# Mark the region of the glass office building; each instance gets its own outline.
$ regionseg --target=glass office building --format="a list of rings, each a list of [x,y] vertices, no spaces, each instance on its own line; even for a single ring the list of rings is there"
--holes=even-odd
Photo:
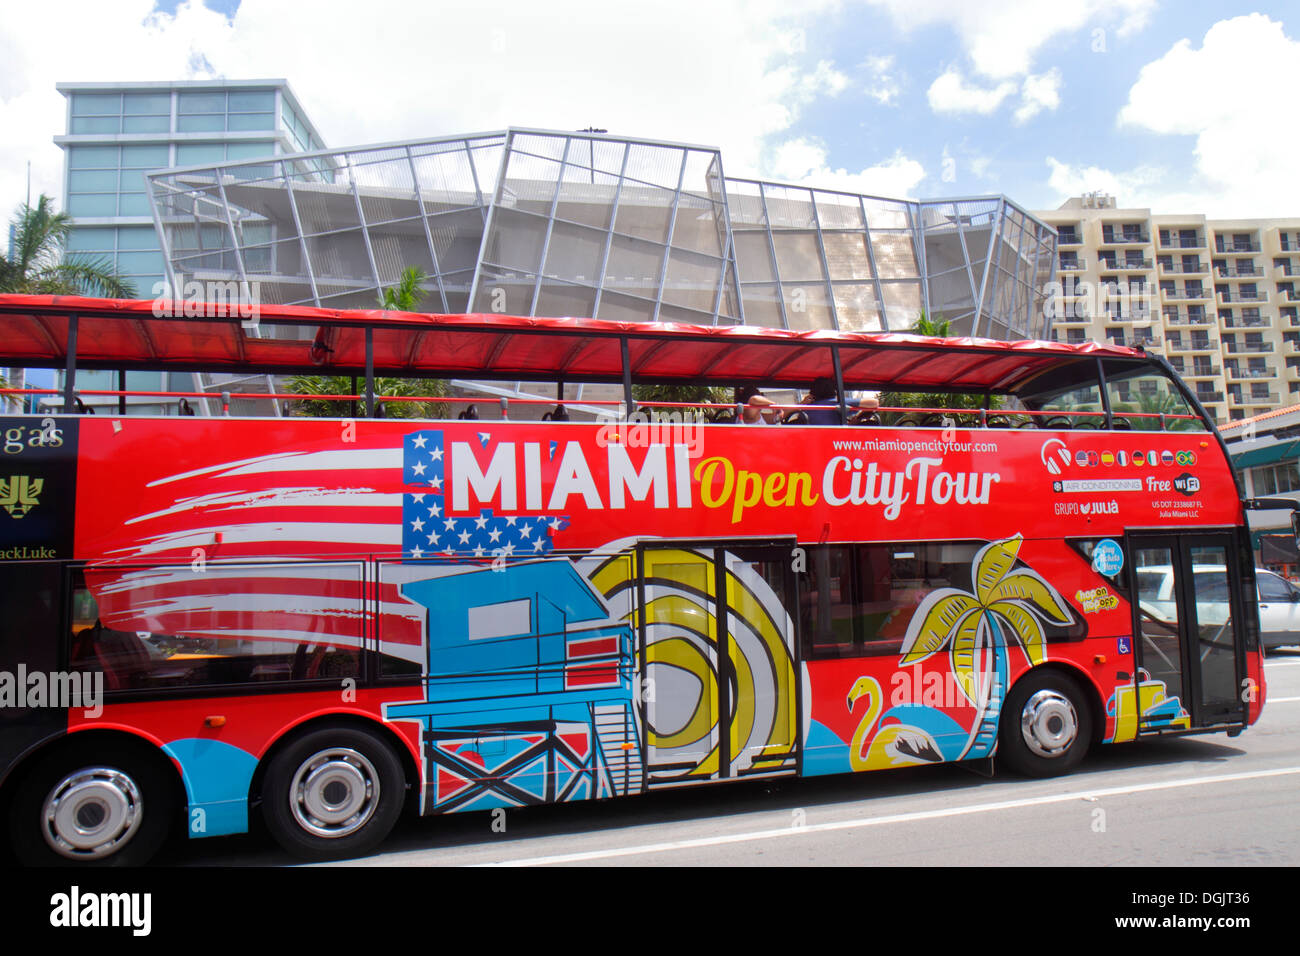
[[[68,251],[111,262],[133,285],[138,296],[147,298],[166,272],[148,194],[147,171],[204,163],[236,162],[283,153],[320,150],[323,144],[285,80],[220,81],[63,83],[56,87],[67,99],[67,133],[54,139],[65,153],[64,208],[74,220]]]
[[[1003,196],[908,201],[726,177],[718,149],[590,133],[512,128],[501,131],[346,149],[256,157],[229,154],[187,164],[178,150],[174,168],[147,174],[151,211],[170,280],[256,281],[261,301],[366,309],[412,265],[427,275],[421,309],[432,312],[481,312],[707,324],[746,324],[795,329],[906,331],[922,312],[951,322],[954,333],[1001,338],[1046,338],[1043,291],[1056,273],[1055,230]],[[227,101],[226,124],[246,122]]]
[[[67,248],[70,253],[110,263],[133,287],[138,298],[150,298],[168,273],[149,194],[148,171],[202,163],[223,164],[292,153],[320,151],[324,144],[285,79],[109,83],[61,83],[56,87],[66,98],[66,133],[54,139],[64,151],[63,209],[73,218]],[[269,380],[131,371],[124,382],[129,390],[218,390],[233,383],[245,391],[270,391]],[[112,372],[83,372],[78,380],[86,390],[114,389],[119,382]],[[132,411],[175,412],[178,403],[131,397]],[[88,405],[115,405],[113,397],[86,397]],[[205,413],[210,403],[198,403]]]

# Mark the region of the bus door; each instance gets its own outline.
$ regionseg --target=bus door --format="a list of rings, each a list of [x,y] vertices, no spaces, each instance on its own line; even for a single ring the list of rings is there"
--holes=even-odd
[[[1181,534],[1138,533],[1127,537],[1134,612],[1135,654],[1144,693],[1139,706],[1138,734],[1218,725],[1244,720],[1241,687],[1246,674],[1244,644],[1245,587],[1232,532]]]
[[[795,605],[792,544],[735,545],[652,542],[638,548],[638,663],[648,785],[682,785],[708,780],[765,775],[794,774],[797,769],[798,716],[794,626],[790,611]]]

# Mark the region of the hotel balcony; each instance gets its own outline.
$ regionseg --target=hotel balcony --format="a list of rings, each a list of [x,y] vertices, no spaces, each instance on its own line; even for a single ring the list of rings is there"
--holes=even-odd
[[[1248,278],[1263,277],[1263,267],[1253,266],[1238,266],[1234,268],[1233,267],[1220,267],[1215,270],[1216,276],[1230,279],[1237,278]]]
[[[1225,376],[1229,381],[1234,381],[1278,378],[1277,370],[1269,368],[1234,368],[1230,365],[1225,367]]]
[[[1145,245],[1150,243],[1150,235],[1140,232],[1133,232],[1125,233],[1108,231],[1103,227],[1101,245]]]
[[[1083,271],[1087,269],[1086,259],[1069,259],[1062,257],[1059,262],[1058,270],[1062,272],[1067,272]]]
[[[1193,392],[1197,399],[1203,404],[1220,403],[1224,402],[1224,393],[1220,391],[1198,391]]]
[[[1209,298],[1211,293],[1204,287],[1176,287],[1169,290],[1162,290],[1162,296],[1166,301],[1199,300]]]
[[[1248,302],[1252,303],[1267,302],[1269,297],[1267,292],[1263,290],[1249,291],[1227,289],[1225,290],[1216,290],[1219,301],[1223,303],[1241,303]]]
[[[1208,263],[1202,259],[1193,264],[1189,264],[1178,262],[1160,264],[1159,270],[1162,275],[1167,274],[1195,274],[1204,275],[1210,272]]]
[[[1207,340],[1195,339],[1190,341],[1170,336],[1167,340],[1166,351],[1172,353],[1219,352],[1220,348],[1218,341],[1211,339]]]
[[[1216,241],[1214,248],[1216,254],[1257,254],[1262,251],[1258,241],[1252,241],[1248,243],[1226,242],[1220,236]]]
[[[1220,321],[1222,327],[1231,329],[1254,328],[1272,328],[1272,323],[1266,318],[1261,316],[1253,318],[1237,317],[1222,318]]]
[[[1253,354],[1272,353],[1276,350],[1273,342],[1249,342],[1245,343],[1229,340],[1225,341],[1226,351],[1231,354]]]
[[[1229,393],[1229,404],[1235,407],[1264,406],[1275,406],[1281,403],[1280,393],[1271,391],[1260,395],[1243,395],[1239,396]]]
[[[1203,313],[1198,315],[1187,312],[1174,310],[1162,313],[1162,318],[1166,326],[1173,327],[1190,327],[1211,325],[1214,321],[1213,317]]]
[[[1150,327],[1154,325],[1154,316],[1149,310],[1135,309],[1134,311],[1128,312],[1110,313],[1100,316],[1101,321],[1110,324],[1120,324]]]
[[[1200,233],[1195,237],[1170,236],[1168,240],[1159,242],[1159,249],[1203,249],[1208,248],[1205,239]]]

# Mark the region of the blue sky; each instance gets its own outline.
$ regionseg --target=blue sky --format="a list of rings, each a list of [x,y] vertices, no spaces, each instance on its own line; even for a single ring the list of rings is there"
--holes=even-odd
[[[1212,3],[1199,0],[1076,0],[1068,5],[1022,0],[674,0],[624,7],[601,0],[480,0],[474,3],[412,3],[401,0],[207,0],[53,0],[9,8],[0,24],[0,203],[22,200],[26,162],[32,162],[34,189],[58,195],[62,157],[51,138],[64,130],[64,99],[53,90],[56,81],[286,77],[332,147],[522,125],[573,129],[594,125],[624,134],[721,146],[727,172],[879,194],[930,197],[1002,193],[1030,208],[1052,208],[1087,188],[1110,191],[1126,206],[1148,206],[1159,212],[1203,212],[1215,217],[1300,216],[1294,157],[1300,154],[1300,129],[1289,106],[1300,58],[1300,13],[1294,3]]]

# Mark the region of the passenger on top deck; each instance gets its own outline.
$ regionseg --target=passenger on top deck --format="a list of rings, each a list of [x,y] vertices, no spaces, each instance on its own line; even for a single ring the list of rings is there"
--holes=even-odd
[[[814,381],[811,391],[803,400],[802,404],[813,406],[803,411],[809,425],[837,425],[842,423],[838,406],[838,400],[834,381],[828,377],[822,377]],[[856,412],[871,412],[879,408],[879,399],[873,394],[856,400],[846,400],[846,409]]]
[[[779,416],[772,401],[761,394],[755,385],[736,387],[733,393],[733,403],[738,406],[744,406],[739,420],[745,424],[769,424],[775,422]]]

